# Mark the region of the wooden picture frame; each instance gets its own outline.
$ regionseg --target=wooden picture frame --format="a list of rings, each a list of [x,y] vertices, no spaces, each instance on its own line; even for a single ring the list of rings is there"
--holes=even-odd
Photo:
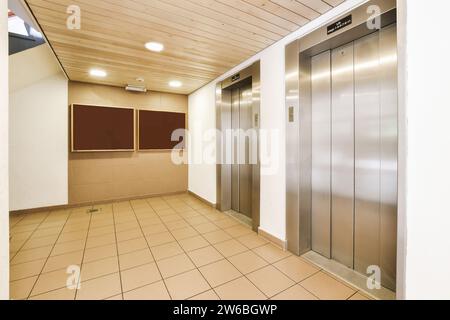
[[[136,152],[137,148],[136,147],[137,140],[136,135],[136,126],[137,128],[136,119],[136,108],[132,107],[113,106],[92,104],[77,103],[72,103],[70,106],[70,122],[71,138],[70,136],[71,142],[71,153],[89,153],[112,152]],[[74,108],[77,106],[87,107],[108,108],[113,108],[120,109],[133,110],[133,148],[127,149],[105,149],[89,150],[75,149],[74,123]]]

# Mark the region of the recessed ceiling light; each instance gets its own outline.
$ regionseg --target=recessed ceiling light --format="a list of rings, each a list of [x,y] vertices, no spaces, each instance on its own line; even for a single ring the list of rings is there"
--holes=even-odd
[[[182,86],[182,82],[178,81],[174,80],[176,81],[171,81],[169,82],[169,86],[174,88],[178,88]]]
[[[90,75],[96,77],[106,77],[107,75],[108,74],[104,71],[99,69],[91,69],[90,71]]]
[[[160,43],[156,42],[149,42],[145,44],[145,47],[149,50],[155,52],[162,52],[164,49],[164,45]]]

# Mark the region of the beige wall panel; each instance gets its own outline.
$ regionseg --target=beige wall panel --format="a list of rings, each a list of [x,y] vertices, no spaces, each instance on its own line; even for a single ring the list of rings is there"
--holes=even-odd
[[[188,191],[188,169],[187,165],[176,166],[171,159],[171,152],[162,151],[140,152],[69,153],[69,201],[71,205],[155,195]],[[187,96],[167,93],[149,92],[145,94],[126,92],[123,88],[74,82],[69,82],[69,104],[75,103],[117,106],[127,106],[158,111],[181,112],[187,114],[188,106]]]

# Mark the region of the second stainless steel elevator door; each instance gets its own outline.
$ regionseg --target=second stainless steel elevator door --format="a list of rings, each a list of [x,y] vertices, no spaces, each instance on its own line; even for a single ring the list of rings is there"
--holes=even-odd
[[[333,259],[365,275],[371,266],[380,267],[382,284],[391,289],[395,288],[396,269],[397,183],[397,83],[396,26],[392,25],[369,35],[343,46],[320,54],[311,58],[312,156],[312,229],[312,249],[326,257]]]
[[[233,143],[232,147],[233,151],[232,180],[232,190],[231,194],[232,209],[237,212],[241,213],[252,219],[252,164],[250,163],[251,137],[251,129],[253,128],[252,119],[252,85],[246,85],[239,88],[233,89],[231,93],[232,101],[232,127],[234,134]]]

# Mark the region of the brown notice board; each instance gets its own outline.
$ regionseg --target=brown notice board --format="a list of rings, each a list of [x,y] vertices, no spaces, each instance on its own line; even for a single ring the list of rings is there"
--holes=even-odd
[[[91,105],[73,104],[71,109],[72,148],[72,152],[96,152],[119,151],[135,151],[135,110],[132,108],[99,106]]]
[[[186,115],[182,113],[164,112],[144,110],[138,110],[139,135],[138,133],[139,142],[138,147],[140,151],[153,150],[160,150],[185,149],[185,139],[184,135],[179,141],[172,141],[172,135],[175,130],[180,129],[186,129]]]

